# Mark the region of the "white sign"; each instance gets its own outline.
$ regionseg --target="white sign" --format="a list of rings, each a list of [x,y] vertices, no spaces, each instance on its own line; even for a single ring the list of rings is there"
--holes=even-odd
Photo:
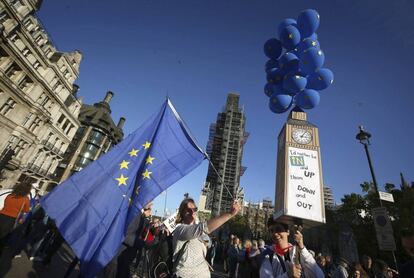
[[[177,213],[177,212],[167,218],[163,223],[170,233],[172,233],[179,224],[176,223]]]
[[[379,191],[379,195],[380,199],[386,201],[394,203],[393,195],[391,193],[383,192]]]
[[[319,163],[318,152],[313,150],[299,149],[300,148],[288,147],[288,169],[287,173],[288,195],[287,215],[319,222],[324,222],[323,215],[323,207]]]
[[[396,251],[395,239],[394,241],[393,231],[389,216],[387,211],[385,207],[381,207],[379,208],[374,208],[372,211],[375,227],[378,244],[380,250],[387,251]]]

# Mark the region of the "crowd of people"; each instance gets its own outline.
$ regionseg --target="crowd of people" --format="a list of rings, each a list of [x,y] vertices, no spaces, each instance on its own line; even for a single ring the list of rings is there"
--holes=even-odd
[[[211,273],[217,265],[231,278],[274,278],[278,277],[289,278],[320,278],[324,277],[337,278],[377,278],[414,277],[414,235],[412,229],[403,230],[401,242],[408,256],[407,262],[400,265],[399,271],[391,268],[382,260],[363,255],[360,262],[350,262],[345,258],[334,258],[325,254],[316,254],[305,246],[301,230],[270,218],[267,224],[272,241],[267,243],[262,239],[240,238],[232,234],[226,239],[216,237],[214,231],[240,212],[241,206],[235,201],[229,212],[206,221],[198,221],[196,201],[186,197],[179,206],[176,219],[177,227],[172,233],[156,218],[152,217],[152,203],[147,204],[129,226],[123,243],[118,253],[98,277],[114,277],[118,278],[137,277],[160,277],[173,274],[180,278],[195,277],[199,278],[211,277]],[[20,183],[5,199],[4,206],[0,212],[0,256],[7,246],[10,261],[24,251],[32,261],[48,266],[53,257],[65,242],[53,220],[47,216],[39,204],[39,191],[30,184]],[[80,261],[75,256],[67,269],[64,277],[69,277]],[[164,269],[158,268],[164,264]]]

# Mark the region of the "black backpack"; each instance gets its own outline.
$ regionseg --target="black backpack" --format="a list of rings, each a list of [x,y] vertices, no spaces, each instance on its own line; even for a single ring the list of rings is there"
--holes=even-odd
[[[150,247],[148,251],[149,255],[149,262],[150,278],[162,278],[173,277],[176,270],[177,265],[184,252],[185,248],[189,241],[186,241],[182,247],[177,255],[177,258],[175,262],[173,262],[173,257],[174,251],[172,241],[173,236],[161,233],[157,242],[156,242]]]

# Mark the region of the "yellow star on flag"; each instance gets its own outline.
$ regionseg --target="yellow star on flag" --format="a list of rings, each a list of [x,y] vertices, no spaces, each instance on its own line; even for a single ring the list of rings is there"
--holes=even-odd
[[[132,157],[133,156],[137,156],[137,154],[139,150],[135,150],[134,147],[128,154]]]
[[[128,169],[128,164],[131,163],[124,160],[118,165],[120,165],[120,169],[125,169],[123,168]]]
[[[141,145],[145,148],[143,149],[148,149],[151,145],[151,143],[147,141],[146,140],[145,144]]]
[[[115,179],[118,181],[118,186],[123,185],[127,186],[125,185],[127,185],[126,182],[128,179],[128,177],[124,177],[122,173],[121,176],[118,178]]]
[[[154,161],[155,157],[151,157],[149,154],[146,160],[146,164],[153,164],[153,159]]]
[[[150,179],[150,174],[152,174],[152,172],[149,172],[147,168],[143,174],[142,172],[143,179],[148,178],[146,179]]]

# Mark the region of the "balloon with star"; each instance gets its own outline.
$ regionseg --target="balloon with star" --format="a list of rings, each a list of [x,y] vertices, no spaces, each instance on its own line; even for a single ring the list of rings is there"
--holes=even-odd
[[[269,107],[272,112],[277,113],[283,113],[296,106],[302,109],[313,109],[320,103],[320,95],[319,91],[327,89],[333,82],[334,78],[333,72],[324,66],[325,62],[325,54],[321,48],[320,39],[316,32],[320,25],[320,15],[315,9],[307,9],[300,13],[297,19],[289,18],[282,20],[275,31],[276,36],[268,40],[264,45],[264,52],[268,59],[265,65],[266,78],[267,82],[264,89],[265,94],[269,99]]]

